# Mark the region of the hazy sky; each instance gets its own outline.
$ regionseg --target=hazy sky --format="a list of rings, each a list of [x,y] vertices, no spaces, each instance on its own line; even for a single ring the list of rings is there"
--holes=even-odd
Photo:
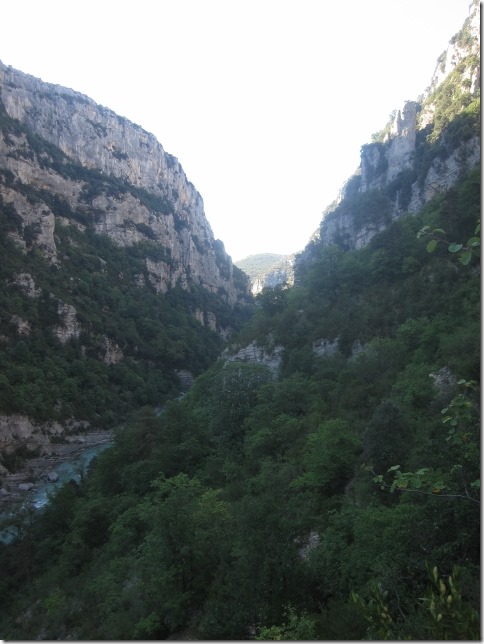
[[[319,224],[324,210],[359,164],[359,148],[386,125],[391,111],[418,97],[429,84],[438,57],[468,15],[469,0],[199,0],[85,0],[81,3],[65,0],[0,0],[1,19],[0,60],[22,71],[81,92],[153,133],[166,150],[178,158],[188,177],[203,196],[206,214],[216,237],[221,239],[234,261],[259,252],[291,253],[302,249]]]

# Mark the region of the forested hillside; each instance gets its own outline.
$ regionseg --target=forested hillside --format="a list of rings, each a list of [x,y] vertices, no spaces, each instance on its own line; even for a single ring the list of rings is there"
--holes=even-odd
[[[86,418],[93,427],[113,427],[113,441],[78,478],[65,484],[41,512],[27,502],[12,506],[2,521],[14,538],[0,545],[0,637],[9,640],[480,640],[480,236],[481,176],[476,154],[480,144],[478,64],[470,21],[453,41],[452,71],[432,86],[422,105],[411,105],[412,136],[400,126],[407,116],[397,115],[398,133],[380,132],[362,152],[362,172],[350,180],[299,260],[296,284],[263,289],[251,307],[245,274],[233,268],[201,215],[198,232],[188,230],[184,200],[173,198],[169,212],[162,213],[166,201],[104,173],[92,184],[93,173],[35,136],[3,113],[2,139],[14,138],[16,155],[4,157],[24,172],[32,170],[18,150],[33,151],[41,181],[55,172],[76,173],[75,208],[6,171],[1,174],[0,237],[3,261],[0,270],[0,401],[6,414],[27,414],[38,422]],[[55,262],[45,250],[38,224],[55,221]],[[183,266],[167,254],[170,239],[193,262]],[[94,206],[119,197],[117,224],[109,207],[96,213]],[[13,470],[29,453],[4,453],[4,462]],[[124,218],[134,198],[144,219],[138,223]],[[163,245],[143,220],[171,231]],[[198,376],[182,396],[180,372]],[[167,269],[172,280],[164,291],[154,278]],[[176,171],[159,190],[172,196]],[[87,222],[84,196],[89,187],[101,192],[87,202]],[[201,213],[199,197],[189,188],[194,210]],[[158,150],[163,167],[173,164]],[[102,218],[111,235],[96,227]],[[207,267],[217,268],[215,282]]]
[[[182,399],[168,403],[160,416],[150,408],[117,433],[114,446],[100,455],[85,484],[67,484],[35,522],[26,516],[21,539],[1,548],[2,636],[23,639],[360,639],[365,638],[478,639],[479,577],[479,415],[480,273],[475,241],[467,266],[442,242],[429,254],[427,236],[417,238],[423,227],[450,242],[466,242],[474,233],[480,210],[480,175],[477,169],[454,189],[438,197],[419,214],[394,223],[363,249],[345,253],[336,247],[325,248],[298,289],[265,291],[260,297],[258,310],[238,341],[271,338],[286,347],[278,379],[261,365],[220,361],[203,374]],[[312,348],[315,340],[340,338],[339,350],[318,356]]]
[[[110,427],[124,419],[125,415],[145,404],[158,405],[181,390],[176,370],[187,370],[197,375],[211,364],[221,350],[222,340],[214,330],[201,325],[192,312],[209,307],[216,311],[221,324],[229,326],[236,323],[236,313],[222,301],[202,288],[188,290],[178,287],[161,297],[152,289],[139,288],[135,280],[145,272],[145,257],[157,257],[163,250],[154,241],[129,248],[119,248],[106,236],[78,230],[74,225],[56,228],[58,249],[62,254],[62,271],[52,265],[34,249],[27,254],[6,234],[15,222],[6,204],[0,204],[1,248],[3,261],[0,267],[0,297],[2,313],[0,324],[0,357],[1,371],[0,390],[1,412],[26,414],[35,421],[57,420],[61,422],[73,417],[87,420],[93,426]],[[71,307],[75,314],[70,331],[66,324],[64,307]]]
[[[31,457],[51,458],[61,444],[85,440],[85,431],[107,433],[146,404],[156,407],[179,394],[192,379],[210,366],[222,350],[224,339],[242,325],[252,306],[247,277],[233,265],[220,240],[215,240],[203,209],[203,201],[177,162],[152,135],[72,90],[49,84],[0,64],[0,304],[0,502],[7,505],[18,493],[18,476],[23,476],[25,484],[32,484]]]

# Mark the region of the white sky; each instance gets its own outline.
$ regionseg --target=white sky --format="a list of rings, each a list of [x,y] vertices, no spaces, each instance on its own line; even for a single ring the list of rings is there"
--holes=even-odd
[[[319,224],[324,210],[359,164],[359,148],[386,125],[390,112],[401,107],[405,100],[414,100],[428,87],[438,57],[468,15],[469,0],[197,0],[84,0],[80,3],[67,0],[0,0],[1,21],[0,60],[26,73],[79,91],[153,133],[167,151],[177,157],[204,200],[206,215],[215,234],[235,261],[254,253],[270,252],[288,254],[302,249]]]

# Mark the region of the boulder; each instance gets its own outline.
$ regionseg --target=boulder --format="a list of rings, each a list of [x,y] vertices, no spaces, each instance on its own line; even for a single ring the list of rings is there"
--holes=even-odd
[[[33,483],[27,482],[29,483],[22,483],[18,485],[19,492],[20,491],[29,491],[34,487]]]

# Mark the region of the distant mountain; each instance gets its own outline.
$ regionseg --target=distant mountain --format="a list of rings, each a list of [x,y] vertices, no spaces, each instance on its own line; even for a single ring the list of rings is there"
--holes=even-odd
[[[291,286],[294,284],[294,264],[295,254],[287,255],[267,253],[256,254],[235,262],[236,266],[249,276],[251,283],[251,291],[255,295],[262,291],[263,288],[275,286],[286,283]]]

